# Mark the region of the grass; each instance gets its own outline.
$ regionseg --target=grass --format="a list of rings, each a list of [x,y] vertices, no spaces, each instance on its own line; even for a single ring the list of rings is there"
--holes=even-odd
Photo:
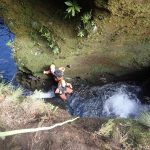
[[[20,88],[14,88],[14,86],[10,84],[0,83],[0,95],[6,100],[10,102],[18,103],[19,104],[23,106],[21,107],[23,107],[29,111],[29,110],[31,111],[39,113],[44,113],[45,111],[52,110],[50,111],[54,113],[56,112],[58,107],[51,104],[50,103],[46,104],[43,99],[38,99],[38,100],[32,96],[32,95],[28,97],[25,97],[21,94],[23,94],[23,89],[19,87]]]
[[[33,108],[31,109],[35,108],[33,109],[37,109],[39,108],[42,113],[45,109],[49,109],[55,112],[57,109],[57,107],[51,104],[50,103],[46,104],[43,99],[39,99],[37,100],[36,98],[32,97],[32,95],[28,97],[24,97],[23,94],[23,89],[19,87],[20,88],[15,88],[14,86],[10,84],[0,83],[0,95],[9,101],[14,102],[20,103],[23,102],[21,105],[25,105],[23,106],[31,105],[29,106]]]
[[[145,126],[149,127],[150,129],[150,112],[143,112],[138,119],[138,122]]]
[[[100,130],[96,132],[96,134],[106,137],[110,137],[112,135],[114,127],[115,124],[113,119],[109,119],[111,120],[107,120],[109,121],[102,125],[103,126],[99,129]]]
[[[0,83],[0,95],[6,98],[7,99],[11,100],[9,101],[20,102],[23,92],[23,89],[19,87],[20,88],[15,89],[14,86],[13,86],[10,84]]]
[[[58,107],[53,105],[49,103],[44,103],[46,102],[42,99],[33,99],[29,96],[26,96],[26,97],[22,95],[23,91],[21,88],[19,88],[15,89],[11,84],[8,84],[0,83],[0,121],[4,126],[8,126],[11,128],[16,128],[20,126],[20,125],[24,125],[30,123],[30,122],[41,121],[49,120],[51,117],[51,115],[55,115],[56,112]]]
[[[106,145],[111,145],[111,148],[118,149],[126,149],[124,150],[133,149],[149,149],[150,147],[150,134],[149,130],[142,125],[139,124],[140,123],[136,121],[131,119],[109,119],[101,126],[99,130],[95,132],[95,133],[101,137],[108,139],[108,144],[106,141]],[[144,126],[147,121],[146,119],[149,118],[149,116],[148,114],[142,123],[144,122]]]

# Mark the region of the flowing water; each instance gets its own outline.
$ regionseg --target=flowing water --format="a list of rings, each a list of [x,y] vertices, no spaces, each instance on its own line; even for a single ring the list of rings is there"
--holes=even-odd
[[[0,18],[0,79],[1,77],[4,81],[9,82],[13,80],[15,76],[17,69],[16,63],[14,61],[12,57],[12,55],[11,48],[8,46],[7,45],[8,42],[12,42],[14,39],[14,34],[10,31],[8,27],[6,27],[2,18]]]
[[[77,93],[70,98],[69,101],[69,109],[72,114],[73,115],[83,117],[122,117],[120,118],[134,117],[138,116],[142,111],[150,111],[150,106],[146,105],[142,105],[140,100],[138,98],[138,94],[139,96],[141,90],[140,87],[121,83],[116,83],[118,84],[109,84],[102,87],[95,87],[91,88],[89,92],[87,93],[86,97],[81,94],[80,95]]]
[[[102,117],[121,118],[126,118],[130,117],[134,118],[138,116],[141,112],[150,111],[150,105],[146,105],[142,104],[140,99],[138,98],[142,89],[139,86],[131,85],[123,83],[116,83],[114,84],[108,84],[101,87],[97,86],[96,87],[86,88],[81,91],[77,91],[68,99],[67,104],[67,108],[70,113],[74,116],[87,117],[99,117],[104,118]],[[33,96],[35,98],[51,98],[55,96],[53,91],[50,91],[46,93],[44,93],[40,91],[36,91]],[[62,100],[58,99],[58,104],[62,103],[60,101]]]

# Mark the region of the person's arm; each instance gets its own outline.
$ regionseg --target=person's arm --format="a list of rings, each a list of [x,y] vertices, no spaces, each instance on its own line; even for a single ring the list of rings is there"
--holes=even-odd
[[[56,65],[52,64],[50,66],[50,71],[53,75],[55,71],[55,66]]]
[[[46,71],[44,69],[43,73],[46,74],[46,75],[51,73],[51,71],[50,70]]]
[[[49,70],[45,71],[44,69],[43,73],[47,75],[52,73],[53,74],[55,70],[55,65],[53,64],[51,64]]]

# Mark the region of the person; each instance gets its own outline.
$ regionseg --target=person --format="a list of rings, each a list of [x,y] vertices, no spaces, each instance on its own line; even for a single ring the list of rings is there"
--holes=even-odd
[[[51,64],[49,70],[45,71],[44,69],[43,73],[47,75],[50,74],[52,74],[53,76],[55,69],[55,65],[53,64]]]
[[[67,100],[69,95],[72,93],[73,93],[73,88],[71,84],[72,83],[67,83],[64,79],[64,74],[65,68],[63,67],[61,67],[57,69],[56,68],[54,64],[52,64],[51,66],[50,64],[50,69],[48,71],[44,71],[44,74],[50,74],[52,75],[54,79],[57,83],[58,84],[56,89],[55,90],[55,94],[59,95],[59,96],[61,99],[62,100],[66,101]]]

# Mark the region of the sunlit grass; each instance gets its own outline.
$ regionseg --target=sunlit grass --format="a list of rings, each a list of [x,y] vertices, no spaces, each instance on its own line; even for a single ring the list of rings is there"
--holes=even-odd
[[[45,103],[45,101],[41,98],[37,98],[31,95],[31,96],[24,97],[23,94],[23,89],[19,87],[20,88],[15,88],[14,86],[10,84],[0,83],[0,96],[4,99],[2,100],[7,100],[8,102],[12,102],[20,104],[21,103],[22,103],[21,105],[26,109],[24,110],[30,111],[28,110],[35,112],[44,113],[46,111],[51,110],[51,112],[56,112],[56,111],[58,107],[53,105],[49,103]],[[32,109],[29,109],[30,108]]]
[[[17,102],[21,102],[21,97],[23,93],[23,89],[22,88],[19,88],[15,89],[12,93],[12,100]]]
[[[15,89],[13,85],[10,84],[0,83],[0,95],[10,100],[11,101],[17,102],[21,102],[21,97],[23,93],[23,89],[19,87],[20,88]]]

